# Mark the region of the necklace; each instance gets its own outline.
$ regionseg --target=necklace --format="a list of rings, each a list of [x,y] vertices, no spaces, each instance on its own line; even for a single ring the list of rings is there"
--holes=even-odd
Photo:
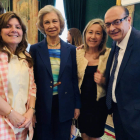
[[[60,39],[58,42],[59,43],[57,43],[53,45],[52,45],[47,42],[47,44],[51,47],[55,47],[60,43]]]

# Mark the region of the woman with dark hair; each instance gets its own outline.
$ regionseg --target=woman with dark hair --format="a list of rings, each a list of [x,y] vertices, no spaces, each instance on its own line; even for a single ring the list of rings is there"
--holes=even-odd
[[[67,38],[67,42],[71,44],[76,46],[77,47],[83,44],[82,37],[80,30],[76,28],[70,28],[68,31]]]
[[[29,139],[31,140],[33,135],[32,120],[33,115],[35,106],[36,92],[36,86],[34,82],[33,69],[33,61],[29,54],[26,51],[27,46],[26,35],[26,28],[19,16],[16,13],[12,12],[7,12],[7,13],[0,15],[0,131],[0,140],[26,140],[27,134],[29,130]]]

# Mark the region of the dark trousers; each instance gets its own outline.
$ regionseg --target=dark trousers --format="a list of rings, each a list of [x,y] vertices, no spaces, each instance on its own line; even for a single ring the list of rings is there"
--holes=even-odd
[[[117,105],[117,103],[113,103],[113,119],[115,132],[116,140],[134,140],[128,133],[124,127],[121,119],[120,116]]]
[[[51,124],[47,124],[37,123],[36,124],[34,131],[34,135],[33,140],[69,140],[70,136],[70,130],[72,122],[72,120],[69,120],[65,122],[60,122],[59,119],[59,110],[58,95],[54,95],[53,97],[52,106],[52,111]]]

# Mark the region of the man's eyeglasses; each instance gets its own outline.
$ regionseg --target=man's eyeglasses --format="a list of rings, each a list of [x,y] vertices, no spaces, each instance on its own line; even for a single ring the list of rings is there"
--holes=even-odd
[[[110,24],[114,25],[118,25],[128,17],[129,16],[125,16],[125,17],[121,19],[117,19],[110,23],[105,23],[106,28],[108,28],[112,25]]]

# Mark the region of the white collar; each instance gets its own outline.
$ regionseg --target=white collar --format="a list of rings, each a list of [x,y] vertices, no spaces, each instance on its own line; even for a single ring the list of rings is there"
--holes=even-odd
[[[124,50],[126,49],[129,38],[131,33],[132,27],[130,25],[130,28],[127,33],[123,40],[118,44],[118,41],[116,44],[117,46]]]

